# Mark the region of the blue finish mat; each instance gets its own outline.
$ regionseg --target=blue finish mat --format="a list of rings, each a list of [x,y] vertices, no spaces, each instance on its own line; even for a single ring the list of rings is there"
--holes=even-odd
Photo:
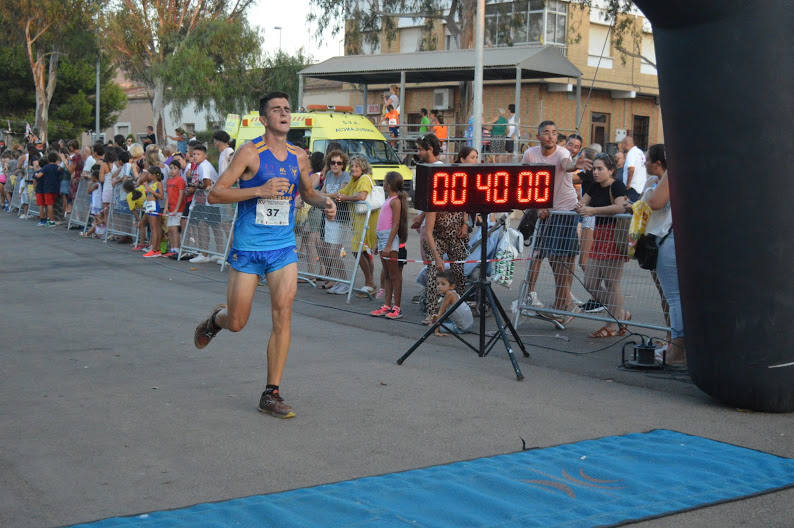
[[[794,486],[794,460],[669,430],[654,431],[611,437],[460,462],[265,495],[260,495],[128,517],[108,519],[76,526],[92,528],[215,527],[333,528],[378,527],[560,527],[606,526],[688,510]]]

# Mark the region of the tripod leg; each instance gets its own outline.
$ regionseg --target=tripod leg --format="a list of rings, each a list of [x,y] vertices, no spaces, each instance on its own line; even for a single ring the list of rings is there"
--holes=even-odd
[[[493,298],[497,308],[502,317],[505,322],[505,327],[510,330],[512,335],[522,352],[524,356],[528,358],[530,356],[517,332],[516,328],[511,324],[509,318],[508,318],[504,309],[497,297],[494,294]]]
[[[495,296],[489,284],[485,288],[490,303],[492,307],[497,326],[497,331],[504,343],[507,353],[515,372],[518,381],[525,379],[516,360],[504,329],[504,325],[501,318],[500,313],[503,310],[497,310],[497,301],[495,300]],[[506,320],[507,325],[510,325],[509,320]]]
[[[450,316],[461,303],[465,302],[465,300],[477,286],[471,286],[458,300],[453,306],[449,309],[426,331],[424,335],[411,346],[396,362],[398,365],[402,365],[405,360],[429,337],[432,335],[436,328],[440,327],[443,322],[447,320]]]

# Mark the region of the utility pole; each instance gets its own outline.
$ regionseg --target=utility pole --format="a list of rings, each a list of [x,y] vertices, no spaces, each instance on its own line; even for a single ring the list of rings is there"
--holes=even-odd
[[[100,131],[100,64],[100,58],[98,54],[96,65],[96,83],[95,106],[95,124],[94,143],[98,142]]]
[[[281,38],[282,34],[282,27],[280,26],[274,26],[273,28],[274,30],[278,30],[279,34],[279,52],[281,52],[282,48],[282,42]]]
[[[484,56],[484,22],[485,0],[478,0],[475,17],[475,59],[474,82],[473,119],[473,146],[480,154],[482,160],[482,125],[483,103],[483,78]]]

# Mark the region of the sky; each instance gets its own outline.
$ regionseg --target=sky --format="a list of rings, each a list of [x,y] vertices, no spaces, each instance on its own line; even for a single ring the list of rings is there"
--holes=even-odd
[[[303,46],[304,53],[311,56],[316,63],[335,56],[342,55],[342,45],[343,39],[341,33],[338,37],[332,38],[329,31],[321,40],[315,36],[316,26],[308,23],[306,19],[309,13],[309,0],[259,0],[248,10],[248,18],[252,25],[256,26],[264,31],[264,39],[263,48],[266,53],[274,53],[278,51],[280,44],[283,51],[293,54]],[[278,26],[283,29],[279,30],[273,29]]]

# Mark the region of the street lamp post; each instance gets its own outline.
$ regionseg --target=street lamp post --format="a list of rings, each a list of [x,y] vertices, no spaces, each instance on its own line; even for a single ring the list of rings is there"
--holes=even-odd
[[[274,26],[273,29],[279,31],[279,50],[280,52],[282,47],[281,44],[282,26]]]

